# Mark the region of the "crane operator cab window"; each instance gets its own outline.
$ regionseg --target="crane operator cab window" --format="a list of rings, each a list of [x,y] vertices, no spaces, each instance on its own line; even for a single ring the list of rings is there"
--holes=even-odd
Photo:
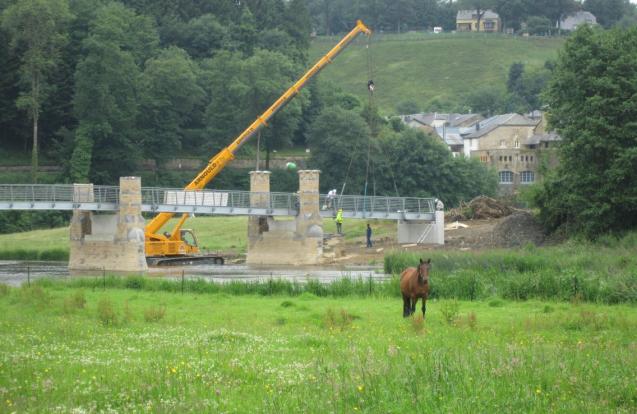
[[[190,230],[181,230],[181,239],[187,244],[191,246],[198,246],[196,237],[192,231]]]

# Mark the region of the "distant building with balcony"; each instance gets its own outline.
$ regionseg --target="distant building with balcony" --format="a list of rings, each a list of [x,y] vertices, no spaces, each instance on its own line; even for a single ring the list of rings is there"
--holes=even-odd
[[[532,184],[542,179],[543,172],[553,168],[558,164],[557,154],[554,150],[560,138],[557,134],[544,132],[545,124],[541,113],[535,112],[525,116],[513,113],[495,116],[475,124],[473,132],[463,136],[465,156],[479,159],[483,163],[495,169],[498,174],[500,193],[507,194],[515,193],[521,186]]]
[[[480,17],[477,10],[460,10],[457,12],[456,23],[456,30],[459,32],[499,32],[501,29],[501,20],[498,14],[490,10],[480,10]]]

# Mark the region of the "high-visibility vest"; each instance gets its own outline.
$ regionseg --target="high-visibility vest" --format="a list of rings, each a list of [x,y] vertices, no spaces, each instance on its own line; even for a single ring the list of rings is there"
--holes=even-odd
[[[342,223],[343,221],[342,211],[338,211],[336,217],[336,222],[338,223]]]

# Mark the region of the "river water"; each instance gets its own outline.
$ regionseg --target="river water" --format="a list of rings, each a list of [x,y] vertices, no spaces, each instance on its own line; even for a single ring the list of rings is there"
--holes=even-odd
[[[357,279],[362,278],[366,280],[371,278],[377,281],[389,279],[380,266],[322,266],[302,267],[286,266],[264,267],[254,267],[243,264],[229,264],[225,265],[195,265],[180,267],[151,267],[147,276],[163,278],[181,278],[182,271],[186,279],[203,279],[213,282],[244,281],[248,282],[261,281],[272,279],[280,279],[299,282],[303,283],[310,279],[325,283],[344,278]],[[46,277],[62,279],[81,276],[88,276],[86,272],[76,276],[69,273],[66,262],[24,261],[0,261],[0,283],[17,286],[28,281]],[[101,271],[96,274],[101,276]]]

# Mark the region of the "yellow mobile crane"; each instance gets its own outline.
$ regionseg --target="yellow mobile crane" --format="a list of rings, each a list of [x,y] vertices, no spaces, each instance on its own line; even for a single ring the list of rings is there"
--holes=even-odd
[[[310,79],[326,66],[361,33],[371,36],[371,30],[365,26],[363,22],[358,20],[356,26],[335,46],[325,55],[249,126],[228,146],[211,158],[205,168],[186,186],[184,190],[201,190],[234,159],[237,151],[244,144],[262,128],[267,125],[267,121],[290,101]],[[215,263],[223,263],[223,258],[216,256],[197,256],[200,252],[195,235],[191,230],[181,229],[185,221],[189,216],[187,213],[183,214],[171,233],[160,234],[160,230],[175,214],[163,212],[154,217],[145,227],[145,253],[149,264],[177,264],[203,260],[211,260]]]

